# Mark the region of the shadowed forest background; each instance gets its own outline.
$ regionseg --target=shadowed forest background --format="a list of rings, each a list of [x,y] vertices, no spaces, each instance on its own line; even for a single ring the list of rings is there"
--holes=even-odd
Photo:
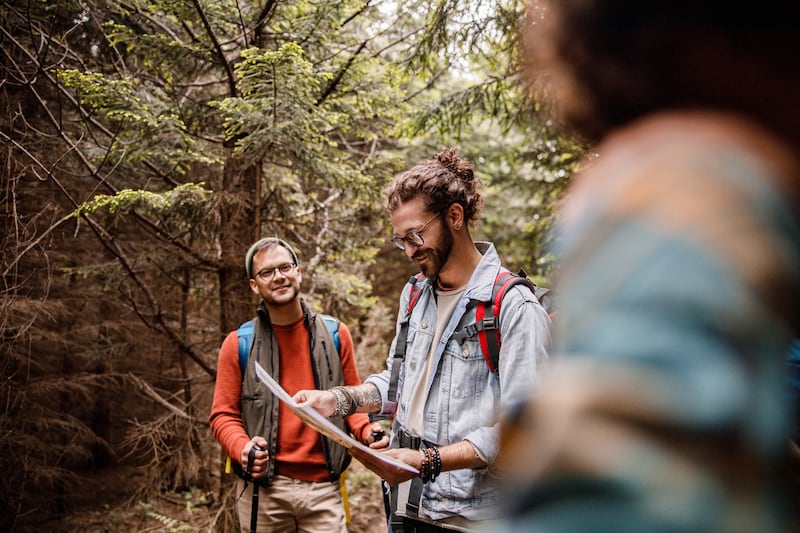
[[[219,346],[226,333],[253,315],[256,303],[248,287],[242,260],[248,245],[262,236],[278,235],[296,246],[304,272],[303,294],[316,307],[346,320],[353,333],[362,377],[383,368],[393,332],[398,293],[414,266],[387,244],[389,230],[380,191],[394,173],[453,144],[474,163],[486,201],[481,222],[472,235],[493,240],[509,268],[524,268],[541,283],[551,271],[546,242],[554,208],[584,148],[578,140],[562,137],[540,118],[536,87],[519,87],[515,37],[523,3],[512,0],[260,0],[5,1],[0,2],[0,99],[2,272],[0,394],[0,528],[4,531],[235,530],[233,476],[222,475],[222,454],[207,425]],[[376,476],[354,464],[348,479],[354,530],[367,531],[364,519],[383,513]]]

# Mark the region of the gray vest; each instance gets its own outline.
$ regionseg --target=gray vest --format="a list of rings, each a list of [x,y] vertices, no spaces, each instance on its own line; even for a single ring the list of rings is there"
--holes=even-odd
[[[254,330],[253,341],[248,359],[242,386],[240,404],[244,427],[250,437],[261,435],[267,440],[270,457],[274,457],[276,448],[279,401],[257,378],[254,365],[256,360],[276,381],[280,381],[279,368],[279,352],[277,340],[273,333],[267,310],[262,302],[258,308],[258,319]],[[338,385],[344,385],[343,372],[339,355],[322,317],[301,301],[306,325],[308,329],[314,381],[318,390],[325,390]],[[351,457],[343,446],[320,435],[331,481],[335,481],[349,464]],[[267,475],[262,479],[265,484],[270,484],[274,474],[274,461],[269,461]],[[344,431],[348,432],[344,419],[338,416],[330,418],[331,422]]]

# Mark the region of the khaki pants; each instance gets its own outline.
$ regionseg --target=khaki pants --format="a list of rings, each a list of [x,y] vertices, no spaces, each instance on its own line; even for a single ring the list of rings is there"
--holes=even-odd
[[[259,502],[257,522],[257,533],[294,533],[347,532],[343,502],[338,482],[310,482],[297,480],[282,476],[275,476],[270,487],[259,487]],[[247,483],[247,489],[242,493],[243,481],[239,480],[237,507],[241,533],[250,532],[250,523],[253,489],[253,483]]]

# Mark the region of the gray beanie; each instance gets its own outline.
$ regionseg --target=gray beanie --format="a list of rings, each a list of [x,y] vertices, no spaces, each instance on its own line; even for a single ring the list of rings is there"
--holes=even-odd
[[[297,255],[291,246],[285,241],[276,237],[265,237],[251,245],[246,254],[245,262],[245,266],[248,278],[249,279],[253,277],[252,270],[253,265],[252,264],[254,254],[258,251],[278,245],[283,247],[288,250],[292,258],[294,265],[298,266],[298,259]]]

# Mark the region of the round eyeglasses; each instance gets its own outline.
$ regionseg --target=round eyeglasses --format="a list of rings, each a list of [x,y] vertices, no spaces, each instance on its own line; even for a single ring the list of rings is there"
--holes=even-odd
[[[403,237],[396,235],[392,235],[391,239],[390,239],[393,245],[400,250],[405,251],[405,243],[415,247],[420,247],[424,245],[424,241],[421,234],[426,230],[429,225],[439,215],[435,214],[418,230],[409,232]]]
[[[271,280],[274,276],[276,272],[280,272],[282,275],[286,275],[294,269],[296,265],[292,263],[284,263],[274,267],[269,267],[262,269],[254,275],[264,282]]]

